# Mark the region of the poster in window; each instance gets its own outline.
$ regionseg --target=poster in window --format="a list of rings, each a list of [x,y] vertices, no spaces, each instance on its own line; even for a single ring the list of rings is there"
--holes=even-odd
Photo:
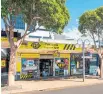
[[[27,70],[37,70],[37,62],[35,60],[31,59],[22,59],[22,70],[26,71]]]
[[[57,76],[64,75],[68,75],[68,68],[69,60],[66,58],[56,58],[55,61],[55,72]]]

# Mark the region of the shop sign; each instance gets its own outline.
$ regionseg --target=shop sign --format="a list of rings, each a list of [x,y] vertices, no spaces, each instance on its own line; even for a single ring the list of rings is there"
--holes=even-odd
[[[54,43],[40,42],[28,42],[28,45],[24,45],[22,44],[19,49],[45,49],[58,50],[73,50],[74,52],[74,50],[78,51],[82,51],[82,48],[75,48],[77,47],[73,44],[68,44]],[[2,37],[1,40],[3,42],[8,42],[8,39],[6,37]],[[17,38],[14,38],[14,41],[17,41]]]
[[[2,69],[4,67],[6,67],[6,60],[1,60],[1,65]]]
[[[74,52],[74,50],[78,51],[82,51],[82,48],[75,48],[77,47],[73,44],[68,44],[54,43],[40,42],[36,43],[38,42],[28,42],[28,45],[24,45],[26,46],[22,45],[21,44],[20,49],[45,49],[58,50],[73,50]]]
[[[36,53],[38,54],[34,53],[36,54],[21,54],[21,58],[40,58],[40,54]]]

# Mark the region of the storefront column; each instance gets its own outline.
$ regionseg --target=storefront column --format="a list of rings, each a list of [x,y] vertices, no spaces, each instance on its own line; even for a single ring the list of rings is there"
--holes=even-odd
[[[19,80],[20,79],[21,69],[21,58],[20,54],[16,54],[16,80]]]
[[[54,57],[53,68],[53,76],[55,76],[55,59]]]
[[[40,78],[40,58],[38,61],[38,72],[37,75],[38,73],[38,78]]]

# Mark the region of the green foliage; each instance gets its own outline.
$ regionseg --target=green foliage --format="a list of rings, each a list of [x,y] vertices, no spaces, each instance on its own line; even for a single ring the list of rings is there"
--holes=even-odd
[[[101,19],[100,18],[96,13],[95,11],[89,11],[85,12],[80,18],[79,21],[79,29],[81,33],[85,33],[86,31],[90,31],[92,33],[96,33],[96,27],[98,23],[98,21],[99,23]]]
[[[97,14],[101,19],[103,22],[102,18],[103,20],[103,6],[98,8],[94,11],[97,13]]]
[[[79,20],[79,25],[78,29],[79,29],[81,33],[86,33],[88,30],[91,34],[95,33],[96,35],[99,29],[100,31],[100,28],[103,29],[103,7],[99,7],[101,8],[98,8],[94,10],[88,11],[82,14]],[[102,31],[101,30],[101,32],[102,32]]]
[[[93,40],[94,41],[95,49],[97,48],[95,36],[96,36],[98,37],[99,45],[100,48],[100,40],[102,40],[103,38],[103,6],[101,7],[100,7],[94,10],[88,11],[82,14],[80,18],[79,19],[79,28],[78,26],[79,31],[83,34],[87,34],[88,35],[89,34]]]
[[[29,26],[33,18],[38,17],[41,19],[37,19],[37,18],[32,21],[34,21],[33,23],[35,23],[35,21],[37,21],[39,22],[39,25],[43,25],[44,26],[48,29],[50,29],[55,32],[61,33],[65,26],[68,22],[70,18],[67,8],[66,9],[65,4],[66,0],[1,0],[1,5],[2,7],[1,12],[2,18],[5,17],[7,17],[9,15],[17,16],[17,15],[21,14],[23,15],[23,19]]]
[[[95,10],[95,11],[100,18],[100,22],[98,23],[98,27],[101,31],[102,29],[101,33],[103,33],[103,10],[103,6],[98,8]]]

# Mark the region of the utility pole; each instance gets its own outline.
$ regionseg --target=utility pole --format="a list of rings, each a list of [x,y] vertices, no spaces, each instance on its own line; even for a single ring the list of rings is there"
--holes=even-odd
[[[83,40],[82,44],[82,48],[83,58],[83,83],[85,80],[85,42]]]

